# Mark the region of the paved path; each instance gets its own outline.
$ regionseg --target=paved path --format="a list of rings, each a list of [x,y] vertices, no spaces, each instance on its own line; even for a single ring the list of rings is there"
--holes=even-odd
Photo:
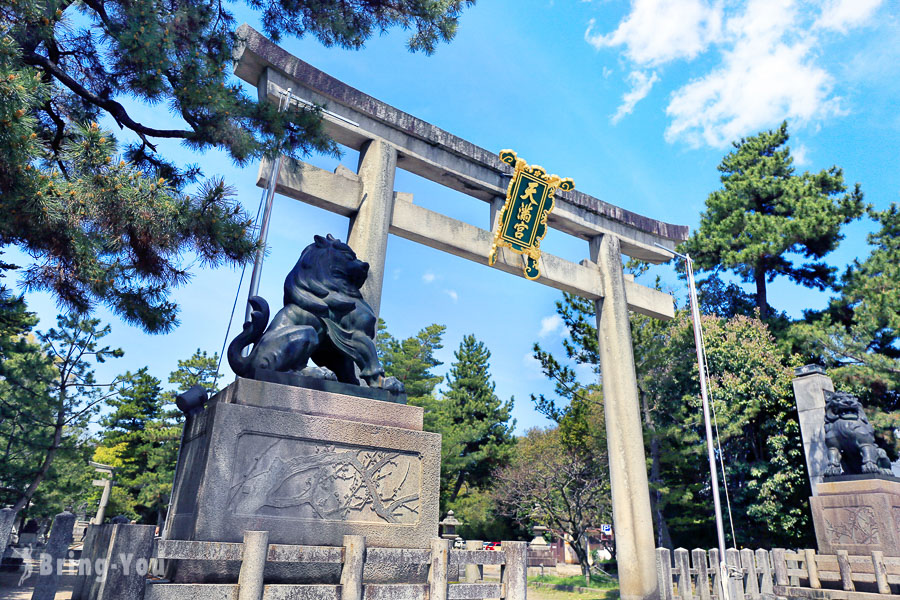
[[[32,576],[20,583],[23,572],[13,573],[0,573],[0,600],[30,600],[38,575],[39,565],[38,561],[31,561],[32,569]],[[55,600],[71,600],[73,586],[76,578],[77,569],[75,561],[67,561],[60,579],[60,585]]]

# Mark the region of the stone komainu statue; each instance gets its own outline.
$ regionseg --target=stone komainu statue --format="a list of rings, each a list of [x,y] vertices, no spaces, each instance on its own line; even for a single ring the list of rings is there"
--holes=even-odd
[[[378,359],[374,341],[376,317],[372,308],[362,298],[360,289],[367,277],[369,265],[358,259],[351,248],[329,234],[326,238],[315,236],[315,242],[304,249],[298,261],[284,282],[284,306],[266,327],[269,317],[269,306],[263,298],[255,296],[248,299],[252,309],[251,319],[228,347],[228,361],[236,375],[256,379],[261,371],[273,371],[360,385],[354,365],[359,368],[359,374],[368,386],[382,388],[394,392],[403,392],[403,385],[393,377],[384,378],[384,370]],[[253,343],[253,349],[246,357],[242,356],[243,349]],[[319,367],[307,366],[310,359]]]
[[[874,429],[867,418],[857,397],[845,392],[833,392],[825,391],[826,401],[825,424],[825,440],[828,451],[828,459],[829,465],[824,474],[825,478],[845,474],[879,474],[892,475],[891,465],[885,451],[875,445]]]

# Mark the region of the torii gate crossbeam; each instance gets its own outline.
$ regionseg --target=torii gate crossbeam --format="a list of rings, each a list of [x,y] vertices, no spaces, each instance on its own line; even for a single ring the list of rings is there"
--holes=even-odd
[[[285,161],[278,176],[276,192],[350,217],[348,242],[360,258],[370,263],[370,273],[362,295],[379,312],[388,233],[394,234],[486,265],[493,233],[413,204],[412,195],[393,191],[395,169],[398,167],[491,204],[492,230],[502,206],[511,168],[499,161],[497,155],[364,94],[296,58],[245,24],[237,29],[239,43],[235,51],[235,75],[256,86],[261,100],[278,102],[289,90],[303,101],[325,106],[324,129],[336,142],[360,151],[358,173],[339,167],[332,173],[298,161]],[[673,255],[655,244],[670,248],[686,238],[689,228],[653,220],[609,204],[578,191],[559,192],[548,222],[550,227],[589,241],[590,257],[578,264],[544,253],[539,282],[595,301],[603,381],[613,507],[621,596],[624,600],[650,599],[658,596],[651,510],[628,313],[629,309],[664,320],[674,315],[673,297],[631,281],[622,270],[622,254],[656,263],[668,261]],[[521,257],[501,248],[495,267],[522,276]],[[265,186],[272,168],[272,161],[262,161],[258,183]]]

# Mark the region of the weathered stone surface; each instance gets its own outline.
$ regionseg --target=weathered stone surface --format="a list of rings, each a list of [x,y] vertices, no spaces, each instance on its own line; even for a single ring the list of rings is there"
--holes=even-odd
[[[0,509],[0,556],[2,556],[6,548],[9,543],[9,539],[17,512],[9,508]]]
[[[283,386],[241,380],[211,400],[205,410],[187,420],[181,459],[165,534],[167,540],[241,541],[244,530],[269,531],[269,541],[274,544],[342,546],[343,535],[365,535],[370,545],[391,548],[424,548],[437,533],[440,435],[410,429],[308,415],[286,409],[274,410],[239,403],[251,391],[262,396],[284,394]],[[292,565],[279,570],[277,564],[269,564],[273,582],[295,583],[335,583],[341,565]],[[235,563],[179,561],[179,581],[233,581]],[[349,400],[307,390],[292,390],[297,396],[283,396],[277,403],[329,411],[339,405],[354,410]],[[409,425],[421,427],[421,413],[408,406],[369,401],[365,415],[352,411],[352,418],[385,421],[382,407],[404,417]],[[366,567],[366,581],[394,581],[398,572],[422,581],[423,565],[411,564],[379,565],[376,561]]]
[[[225,388],[216,398],[218,402],[297,412],[306,415],[324,417],[422,431],[424,408],[392,402],[363,398],[345,393],[338,393],[247,379],[238,377],[234,383]]]
[[[187,584],[155,583],[147,582],[144,600],[235,600],[237,589],[237,584],[220,584],[216,585],[210,584]]]
[[[50,574],[43,574],[39,576],[32,595],[32,600],[54,600],[58,586],[60,573],[57,568],[57,561],[66,558],[71,543],[73,539],[73,531],[76,519],[73,513],[66,511],[55,516],[48,542],[43,552],[51,562],[52,568]]]
[[[373,309],[376,316],[379,314],[387,245],[393,210],[394,186],[394,178],[397,162],[397,149],[383,140],[373,140],[361,147],[358,172],[362,185],[359,211],[351,217],[348,235],[348,243],[361,259],[369,263],[369,275],[361,289],[363,297]]]
[[[818,484],[819,494],[810,500],[819,553],[834,554],[839,550],[845,550],[851,555],[868,555],[873,551],[881,551],[886,556],[900,556],[900,481],[888,477],[830,480]]]
[[[98,559],[105,561],[107,557],[112,530],[114,526],[109,524],[103,525],[90,524],[86,532],[81,555],[82,562],[85,566],[90,565],[90,569],[83,568],[75,583],[72,596],[72,600],[86,600],[96,598],[103,579],[96,569]]]
[[[97,594],[90,600],[142,600],[146,575],[149,569],[149,559],[152,553],[155,525],[110,524],[111,532],[106,557],[109,566],[105,578],[101,581]]]
[[[245,531],[243,539],[243,551],[238,583],[238,600],[260,600],[263,592],[268,545],[268,531]]]
[[[817,365],[809,365],[796,370],[796,377],[792,380],[808,473],[813,495],[818,495],[818,487],[828,466],[828,452],[825,441],[825,391],[834,391],[832,382]]]
[[[625,285],[618,239],[613,236],[604,236],[591,242],[592,257],[604,272],[604,297],[596,303],[600,358],[604,381],[605,416],[607,424],[611,494],[619,569],[620,591],[623,600],[636,600],[656,597],[658,593],[655,569],[655,549],[643,436],[633,359],[632,340],[625,296]]]

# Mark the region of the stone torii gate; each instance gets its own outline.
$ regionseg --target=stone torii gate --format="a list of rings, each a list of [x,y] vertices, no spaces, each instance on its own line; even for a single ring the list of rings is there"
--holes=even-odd
[[[257,87],[260,99],[277,103],[290,92],[299,102],[325,105],[324,130],[339,143],[360,152],[358,173],[339,167],[332,173],[299,161],[284,160],[278,174],[276,192],[350,218],[348,243],[371,268],[362,292],[368,303],[379,313],[388,233],[486,265],[497,221],[503,206],[511,169],[492,153],[367,95],[318,70],[290,54],[245,24],[236,30],[240,42],[235,52],[235,75]],[[673,297],[636,283],[623,273],[622,254],[659,264],[674,256],[656,244],[672,249],[688,236],[688,228],[643,217],[580,192],[558,190],[555,208],[548,220],[550,227],[589,242],[590,258],[577,264],[543,252],[540,263],[541,276],[537,282],[595,301],[604,392],[613,512],[622,599],[647,599],[658,597],[650,501],[628,310],[663,319],[674,317]],[[394,174],[398,167],[490,204],[491,232],[413,204],[412,194],[394,192]],[[500,249],[494,267],[522,277],[522,258],[508,249]],[[274,164],[266,159],[260,167],[258,185],[266,187]]]

